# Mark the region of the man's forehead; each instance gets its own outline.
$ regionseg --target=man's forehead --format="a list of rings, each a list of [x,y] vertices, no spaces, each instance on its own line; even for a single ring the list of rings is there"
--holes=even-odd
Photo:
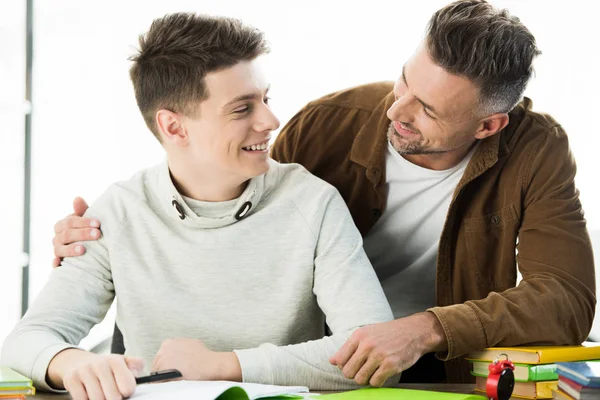
[[[474,84],[466,78],[461,76],[450,73],[440,66],[435,63],[431,58],[425,47],[420,47],[417,51],[405,65],[404,72],[408,85],[413,95],[417,96],[426,103],[432,105],[438,113],[450,118],[458,113],[462,113],[467,110],[471,110],[477,99],[477,90]]]

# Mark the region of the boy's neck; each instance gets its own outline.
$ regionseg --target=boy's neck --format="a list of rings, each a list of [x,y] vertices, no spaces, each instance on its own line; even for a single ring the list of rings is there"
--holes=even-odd
[[[239,177],[231,177],[227,178],[214,175],[210,176],[185,168],[181,168],[175,163],[169,162],[169,169],[172,180],[178,192],[184,196],[197,200],[212,202],[221,202],[235,199],[241,196],[248,184],[248,180],[241,182]]]

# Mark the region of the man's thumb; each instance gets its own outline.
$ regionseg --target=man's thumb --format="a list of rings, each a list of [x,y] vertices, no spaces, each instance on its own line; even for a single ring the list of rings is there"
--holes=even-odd
[[[74,215],[79,216],[83,216],[83,215],[88,208],[88,206],[86,202],[83,198],[79,197],[76,197],[73,202],[73,205]]]
[[[128,367],[133,373],[136,377],[140,376],[142,374],[144,367],[144,360],[140,358],[130,357],[125,357],[125,361]]]

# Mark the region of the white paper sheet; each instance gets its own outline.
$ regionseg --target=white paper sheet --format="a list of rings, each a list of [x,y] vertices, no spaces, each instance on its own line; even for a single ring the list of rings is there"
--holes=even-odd
[[[164,383],[139,385],[131,399],[142,400],[177,399],[185,399],[214,400],[229,388],[237,386],[242,388],[248,395],[249,399],[256,399],[287,394],[297,394],[308,393],[308,387],[298,387],[276,386],[248,383],[244,383],[224,381],[174,381]]]

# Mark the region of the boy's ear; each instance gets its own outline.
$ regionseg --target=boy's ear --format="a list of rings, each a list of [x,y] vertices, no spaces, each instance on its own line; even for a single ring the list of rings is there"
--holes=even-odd
[[[166,109],[161,109],[157,111],[155,120],[157,128],[163,143],[173,143],[180,146],[187,144],[188,137],[184,122],[182,115]]]

